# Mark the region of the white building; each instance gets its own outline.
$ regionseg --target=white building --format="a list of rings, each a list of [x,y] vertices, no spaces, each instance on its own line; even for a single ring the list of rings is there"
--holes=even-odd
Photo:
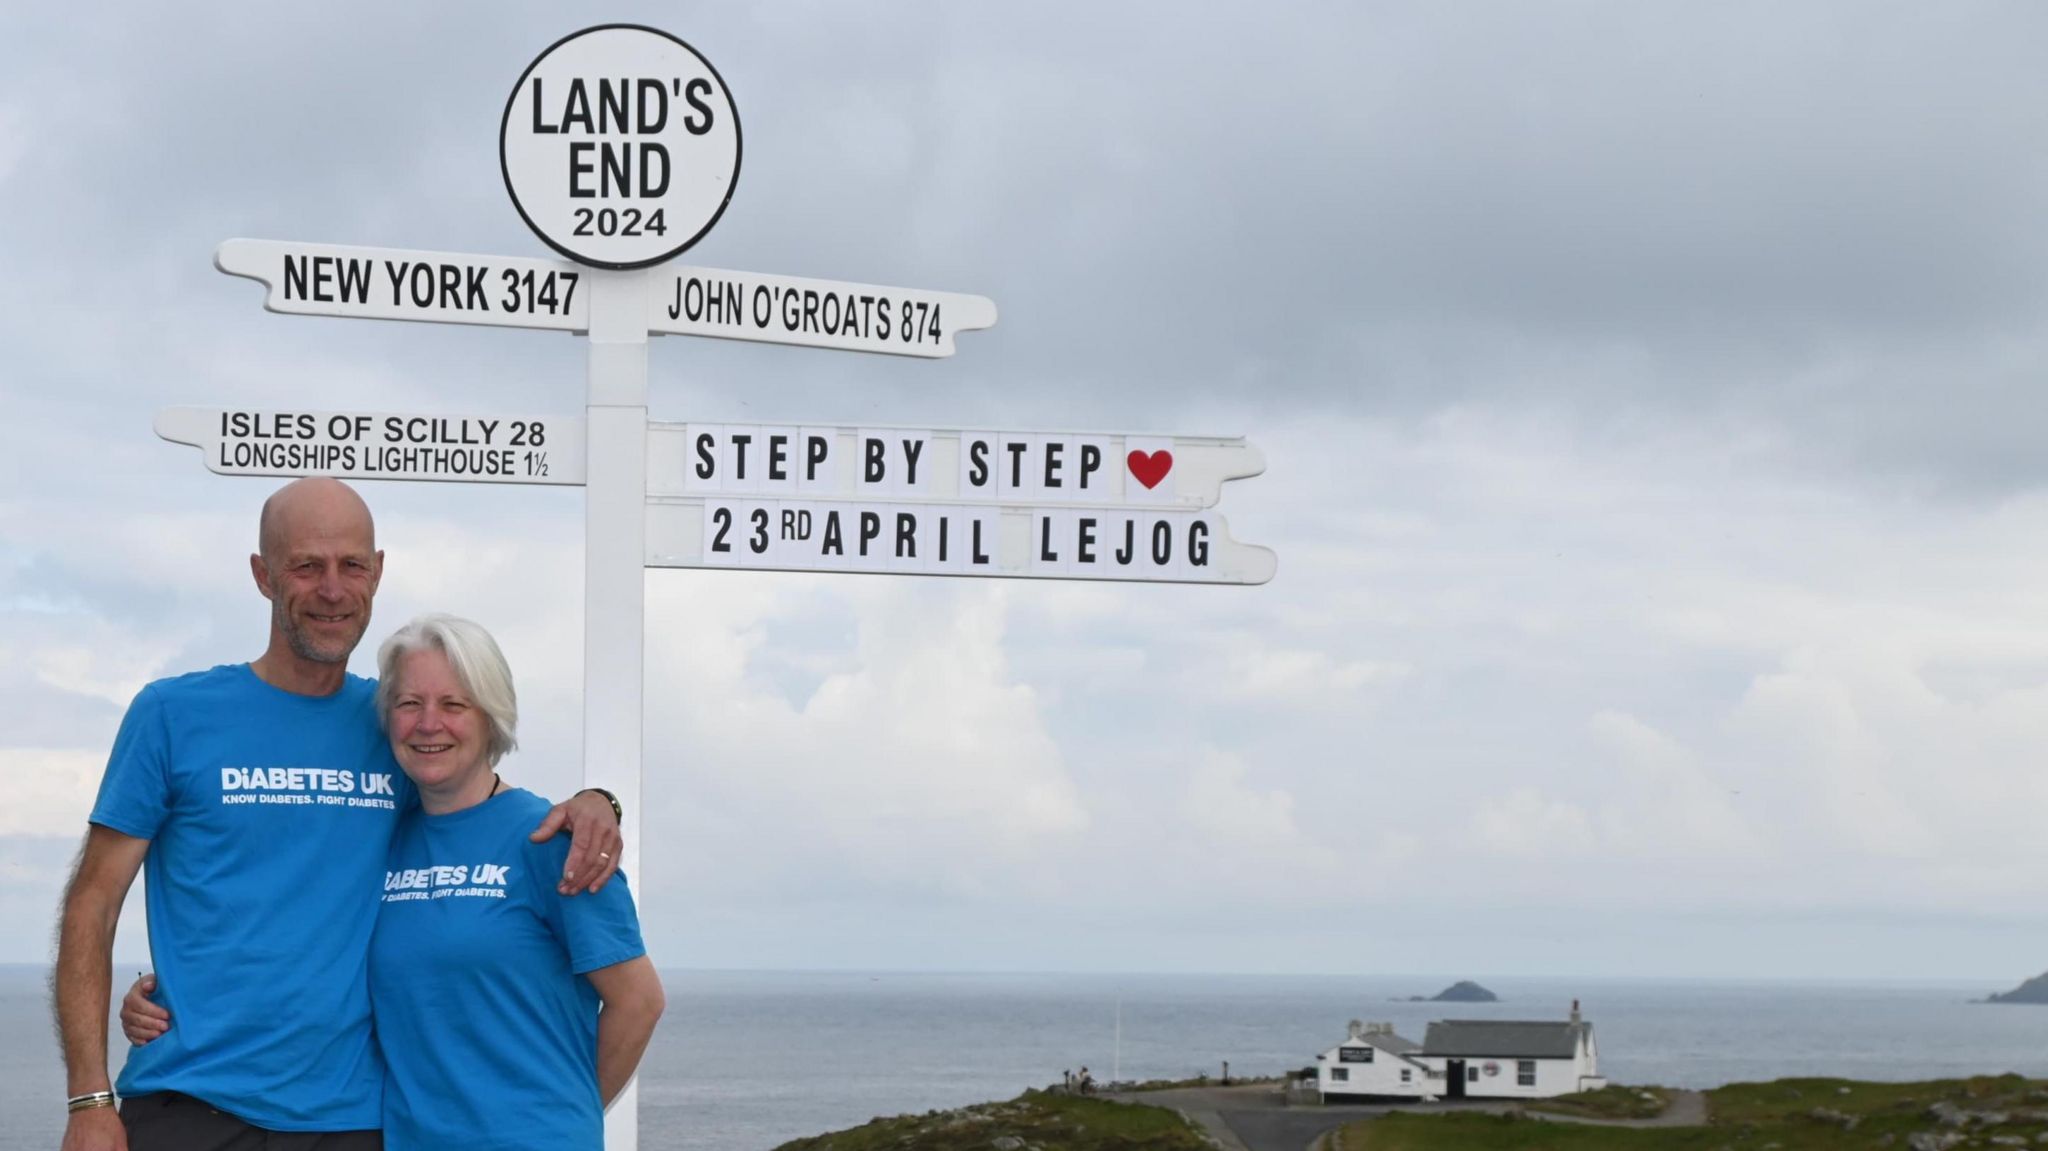
[[[1591,1023],[1582,1019],[1575,1001],[1568,1021],[1443,1020],[1429,1023],[1423,1043],[1417,1044],[1394,1033],[1390,1024],[1352,1024],[1350,1038],[1318,1057],[1318,1087],[1325,1100],[1353,1098],[1541,1098],[1603,1088]]]
[[[1366,1024],[1355,1020],[1350,1023],[1348,1039],[1317,1057],[1318,1088],[1325,1102],[1334,1098],[1422,1098],[1438,1096],[1442,1084],[1429,1084],[1430,1067],[1416,1057],[1422,1046],[1395,1034],[1390,1023]]]

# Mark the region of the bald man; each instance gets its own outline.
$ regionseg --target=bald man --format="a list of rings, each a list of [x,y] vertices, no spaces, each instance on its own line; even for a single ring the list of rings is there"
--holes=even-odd
[[[389,841],[400,812],[418,801],[376,723],[372,681],[347,674],[347,660],[367,630],[384,563],[368,507],[347,484],[306,478],[280,488],[264,505],[250,574],[270,607],[269,644],[257,660],[157,681],[141,690],[123,719],[64,901],[54,987],[71,1097],[63,1151],[260,1148],[359,1151],[380,1147],[382,1062],[371,1034],[365,963]],[[121,1074],[118,1114],[107,1073],[106,1034],[115,924],[134,876],[145,867],[150,949],[176,1026],[131,1054]],[[610,798],[587,791],[550,812],[533,838],[577,830],[560,890],[596,890],[614,871],[620,837]]]

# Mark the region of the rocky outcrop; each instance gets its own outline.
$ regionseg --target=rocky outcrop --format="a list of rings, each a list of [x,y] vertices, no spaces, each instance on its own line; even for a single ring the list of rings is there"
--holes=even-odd
[[[1434,1002],[1498,1002],[1498,995],[1473,981],[1458,981],[1430,999]]]
[[[2048,972],[2026,980],[2013,990],[1988,996],[1984,1002],[1993,1003],[2048,1004]]]

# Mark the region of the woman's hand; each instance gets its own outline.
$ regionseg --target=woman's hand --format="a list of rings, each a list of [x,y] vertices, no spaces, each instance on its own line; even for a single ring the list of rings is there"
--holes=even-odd
[[[157,980],[153,973],[141,974],[122,999],[119,1015],[122,1031],[132,1045],[143,1046],[166,1032],[172,1023],[169,1011],[147,997],[156,991]]]
[[[600,1097],[607,1108],[633,1076],[658,1020],[665,1008],[665,994],[652,962],[645,955],[587,973],[587,977],[603,1003],[598,1022],[597,1063]]]

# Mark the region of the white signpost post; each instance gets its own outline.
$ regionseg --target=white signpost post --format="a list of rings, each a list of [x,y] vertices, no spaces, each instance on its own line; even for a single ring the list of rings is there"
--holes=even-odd
[[[737,112],[722,78],[689,44],[649,27],[608,24],[569,35],[539,55],[514,84],[501,125],[501,167],[513,203],[538,237],[570,261],[235,239],[218,247],[217,268],[267,284],[266,309],[281,313],[555,329],[590,339],[583,417],[166,408],[155,420],[160,437],[201,448],[208,468],[222,474],[582,485],[586,488],[584,781],[616,792],[626,810],[623,868],[640,873],[645,567],[676,567],[1253,584],[1273,578],[1273,552],[1233,541],[1215,507],[1224,482],[1263,472],[1263,455],[1239,438],[883,427],[654,423],[646,417],[649,334],[685,334],[931,358],[952,356],[956,332],[992,327],[997,309],[987,297],[701,268],[654,269],[701,240],[722,213],[737,180],[742,146]],[[605,1119],[610,1151],[637,1149],[637,1084],[630,1084]]]

